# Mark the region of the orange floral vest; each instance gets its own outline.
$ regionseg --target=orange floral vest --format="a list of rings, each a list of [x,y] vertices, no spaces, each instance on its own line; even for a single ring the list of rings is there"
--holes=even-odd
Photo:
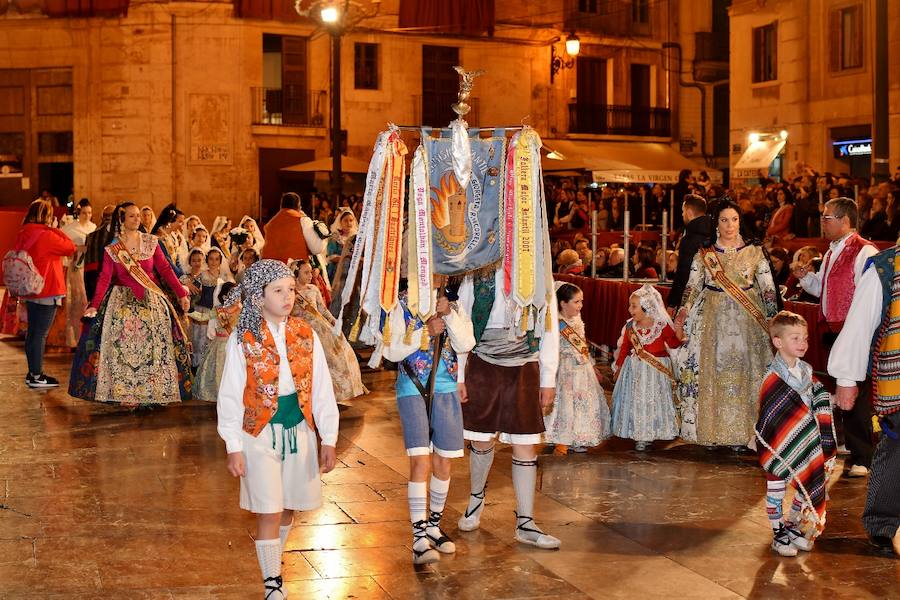
[[[272,334],[264,320],[262,329],[263,339],[261,344],[249,330],[244,333],[242,345],[247,365],[247,379],[243,396],[244,409],[243,430],[256,437],[269,422],[278,410],[278,386],[280,357]],[[312,329],[302,319],[289,317],[285,325],[286,350],[301,410],[307,423],[315,431],[312,409],[313,341]]]

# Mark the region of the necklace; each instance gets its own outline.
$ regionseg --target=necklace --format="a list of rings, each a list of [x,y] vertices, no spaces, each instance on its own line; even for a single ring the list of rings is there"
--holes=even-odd
[[[141,236],[136,232],[132,233],[127,231],[122,237],[125,244],[130,253],[136,254],[140,246]]]

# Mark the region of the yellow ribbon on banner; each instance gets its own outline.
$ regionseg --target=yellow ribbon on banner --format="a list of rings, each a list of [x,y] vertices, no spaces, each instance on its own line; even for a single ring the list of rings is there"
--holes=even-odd
[[[534,211],[535,205],[534,198],[537,191],[533,189],[534,172],[533,155],[531,147],[535,140],[533,132],[525,130],[519,137],[514,155],[515,173],[515,239],[516,248],[514,297],[519,306],[526,306],[532,304],[535,288],[535,259],[536,243],[535,234],[536,220]]]

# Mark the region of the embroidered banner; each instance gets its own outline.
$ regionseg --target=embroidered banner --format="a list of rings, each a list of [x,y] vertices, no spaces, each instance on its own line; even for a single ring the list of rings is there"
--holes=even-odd
[[[504,181],[506,139],[504,130],[496,129],[492,138],[478,138],[478,130],[470,130],[470,145],[472,152],[472,172],[469,184],[464,190],[457,182],[452,163],[451,141],[449,137],[434,138],[427,127],[423,132],[422,140],[428,160],[428,176],[430,185],[432,256],[434,274],[453,275],[480,269],[497,263],[501,257],[501,210]]]

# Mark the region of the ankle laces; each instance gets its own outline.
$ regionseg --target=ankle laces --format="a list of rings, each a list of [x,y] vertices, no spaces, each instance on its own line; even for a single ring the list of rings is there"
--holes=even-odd
[[[534,521],[533,517],[519,515],[516,511],[515,513],[517,520],[517,529],[526,532],[535,533],[540,535],[544,535],[544,532],[537,528],[536,524]],[[528,527],[529,523],[534,524],[534,527]],[[520,523],[518,521],[520,520],[524,520]]]
[[[464,514],[465,518],[469,518],[475,514],[482,506],[485,498],[487,483],[485,485],[480,492],[470,494],[471,497],[476,499],[480,502],[470,511],[468,507]]]
[[[265,599],[267,600],[274,592],[282,592],[283,581],[281,576],[276,576],[264,579],[264,588],[266,591]]]
[[[430,545],[426,545],[423,550],[417,550],[417,545],[420,540],[427,540],[427,530],[428,522],[425,520],[421,520],[413,523],[413,534],[414,538],[412,551],[417,558],[432,549]]]

